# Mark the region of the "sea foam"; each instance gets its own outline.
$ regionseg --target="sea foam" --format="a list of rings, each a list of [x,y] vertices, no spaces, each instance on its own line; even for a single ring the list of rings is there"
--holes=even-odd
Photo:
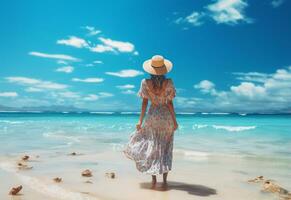
[[[103,111],[105,112],[101,111],[99,112],[90,112],[90,114],[106,114],[111,115],[109,114],[114,114],[114,112],[107,112]]]
[[[25,122],[21,121],[16,121],[4,120],[0,120],[0,123],[4,123],[13,124],[22,124]]]
[[[209,126],[206,124],[194,124],[193,127],[193,129],[199,129],[204,128]]]
[[[80,142],[81,140],[81,136],[74,136],[70,135],[70,136],[62,134],[62,132],[58,133],[60,132],[46,132],[48,133],[43,133],[43,137],[57,139],[62,139],[71,141],[76,142]]]
[[[231,132],[238,132],[242,131],[251,130],[256,128],[256,126],[233,126],[219,125],[215,125],[199,124],[194,124],[192,127],[192,129],[200,129],[204,128],[211,127],[217,130],[221,129],[224,130]]]
[[[194,160],[199,161],[208,160],[208,159],[210,155],[209,153],[205,152],[195,151],[191,150],[179,149],[174,149],[173,152],[178,154],[182,154],[185,158],[185,159],[190,160]]]
[[[140,114],[140,112],[122,112],[119,114],[126,114],[124,115],[129,114]]]
[[[226,130],[232,132],[238,132],[242,131],[251,130],[256,128],[256,126],[230,126],[216,125],[211,126],[216,129],[221,129]]]

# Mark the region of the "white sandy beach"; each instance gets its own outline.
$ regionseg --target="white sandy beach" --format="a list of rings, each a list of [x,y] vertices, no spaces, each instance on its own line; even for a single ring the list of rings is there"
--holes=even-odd
[[[193,155],[191,159],[191,152],[185,155],[180,152],[175,152],[174,157],[174,169],[169,175],[169,186],[165,191],[159,183],[156,189],[151,189],[150,176],[139,173],[135,168],[133,162],[129,160],[119,151],[116,152],[108,152],[98,153],[80,152],[81,155],[72,156],[68,155],[71,152],[28,152],[32,159],[26,163],[34,168],[30,170],[17,170],[17,162],[22,155],[6,156],[2,156],[0,160],[0,168],[1,186],[0,192],[1,200],[12,199],[8,194],[9,189],[13,186],[22,185],[23,189],[18,196],[14,197],[15,200],[37,200],[41,199],[46,200],[54,199],[75,200],[116,199],[120,200],[143,199],[157,199],[161,200],[172,199],[181,199],[186,200],[194,199],[253,200],[266,200],[277,199],[277,196],[269,193],[261,192],[260,184],[250,183],[246,181],[259,175],[263,175],[271,178],[275,178],[276,174],[272,173],[272,168],[262,166],[253,170],[247,170],[247,166],[244,166],[244,159],[240,157],[226,157],[222,156],[212,157],[202,153],[196,152],[192,152]],[[82,177],[80,172],[86,169],[93,170],[93,177]],[[105,176],[105,172],[116,172],[116,179],[111,179]],[[291,177],[286,176],[286,179],[277,180],[283,186],[288,186],[288,180]],[[56,177],[61,177],[64,181],[60,183],[55,183],[51,180]],[[88,179],[93,183],[85,183]],[[253,164],[257,164],[254,159]],[[288,172],[281,171],[283,174]],[[39,158],[35,157],[39,154]]]

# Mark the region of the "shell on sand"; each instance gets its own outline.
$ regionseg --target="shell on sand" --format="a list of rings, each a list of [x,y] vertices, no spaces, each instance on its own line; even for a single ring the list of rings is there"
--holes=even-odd
[[[271,180],[265,180],[263,176],[259,176],[255,178],[248,181],[248,182],[261,183],[262,185],[262,191],[277,194],[280,200],[291,200],[291,193],[287,190],[277,184],[275,181]]]
[[[20,162],[18,162],[17,165],[18,169],[21,170],[29,170],[33,168],[34,167],[31,167],[27,165]]]
[[[30,157],[28,155],[24,155],[22,158],[23,161],[25,161],[29,160]]]
[[[104,174],[107,175],[105,176],[112,179],[116,178],[116,176],[114,172],[108,172]]]
[[[58,177],[57,177],[53,179],[54,181],[54,182],[58,183],[62,182],[62,178]]]
[[[87,177],[92,177],[92,172],[88,169],[87,169],[82,172],[82,176]]]
[[[263,176],[259,176],[253,179],[248,180],[248,182],[252,182],[256,183],[260,182],[264,180],[264,177]]]
[[[285,195],[289,193],[288,190],[285,189],[280,186],[276,183],[270,180],[266,180],[263,184],[263,186],[262,186],[264,191],[275,193],[283,194]]]
[[[9,195],[17,195],[22,189],[22,185],[19,185],[21,186],[11,188],[10,193],[9,191]]]

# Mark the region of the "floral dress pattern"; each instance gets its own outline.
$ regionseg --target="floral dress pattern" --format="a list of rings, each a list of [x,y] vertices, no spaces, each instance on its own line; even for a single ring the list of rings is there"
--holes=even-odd
[[[167,79],[167,84],[164,89],[162,93],[158,96],[151,92],[149,88],[145,79],[143,79],[138,94],[141,98],[145,98],[151,100],[151,104],[149,109],[145,118],[144,124],[139,131],[137,130],[131,135],[129,143],[125,146],[124,152],[127,157],[135,161],[137,169],[141,172],[148,174],[155,175],[165,173],[171,170],[172,166],[173,137],[174,129],[174,124],[169,109],[166,104],[170,100],[174,98],[176,94],[175,88],[171,79]]]

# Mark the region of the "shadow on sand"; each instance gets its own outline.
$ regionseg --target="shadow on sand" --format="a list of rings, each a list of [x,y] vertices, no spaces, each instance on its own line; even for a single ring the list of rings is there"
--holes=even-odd
[[[172,181],[168,182],[167,186],[161,185],[163,184],[158,184],[154,187],[152,187],[152,184],[147,182],[140,183],[140,187],[143,189],[148,189],[157,191],[161,191],[178,190],[187,192],[192,195],[201,196],[205,196],[216,195],[217,193],[215,189],[207,187],[202,185],[190,184],[179,182],[170,182]]]

